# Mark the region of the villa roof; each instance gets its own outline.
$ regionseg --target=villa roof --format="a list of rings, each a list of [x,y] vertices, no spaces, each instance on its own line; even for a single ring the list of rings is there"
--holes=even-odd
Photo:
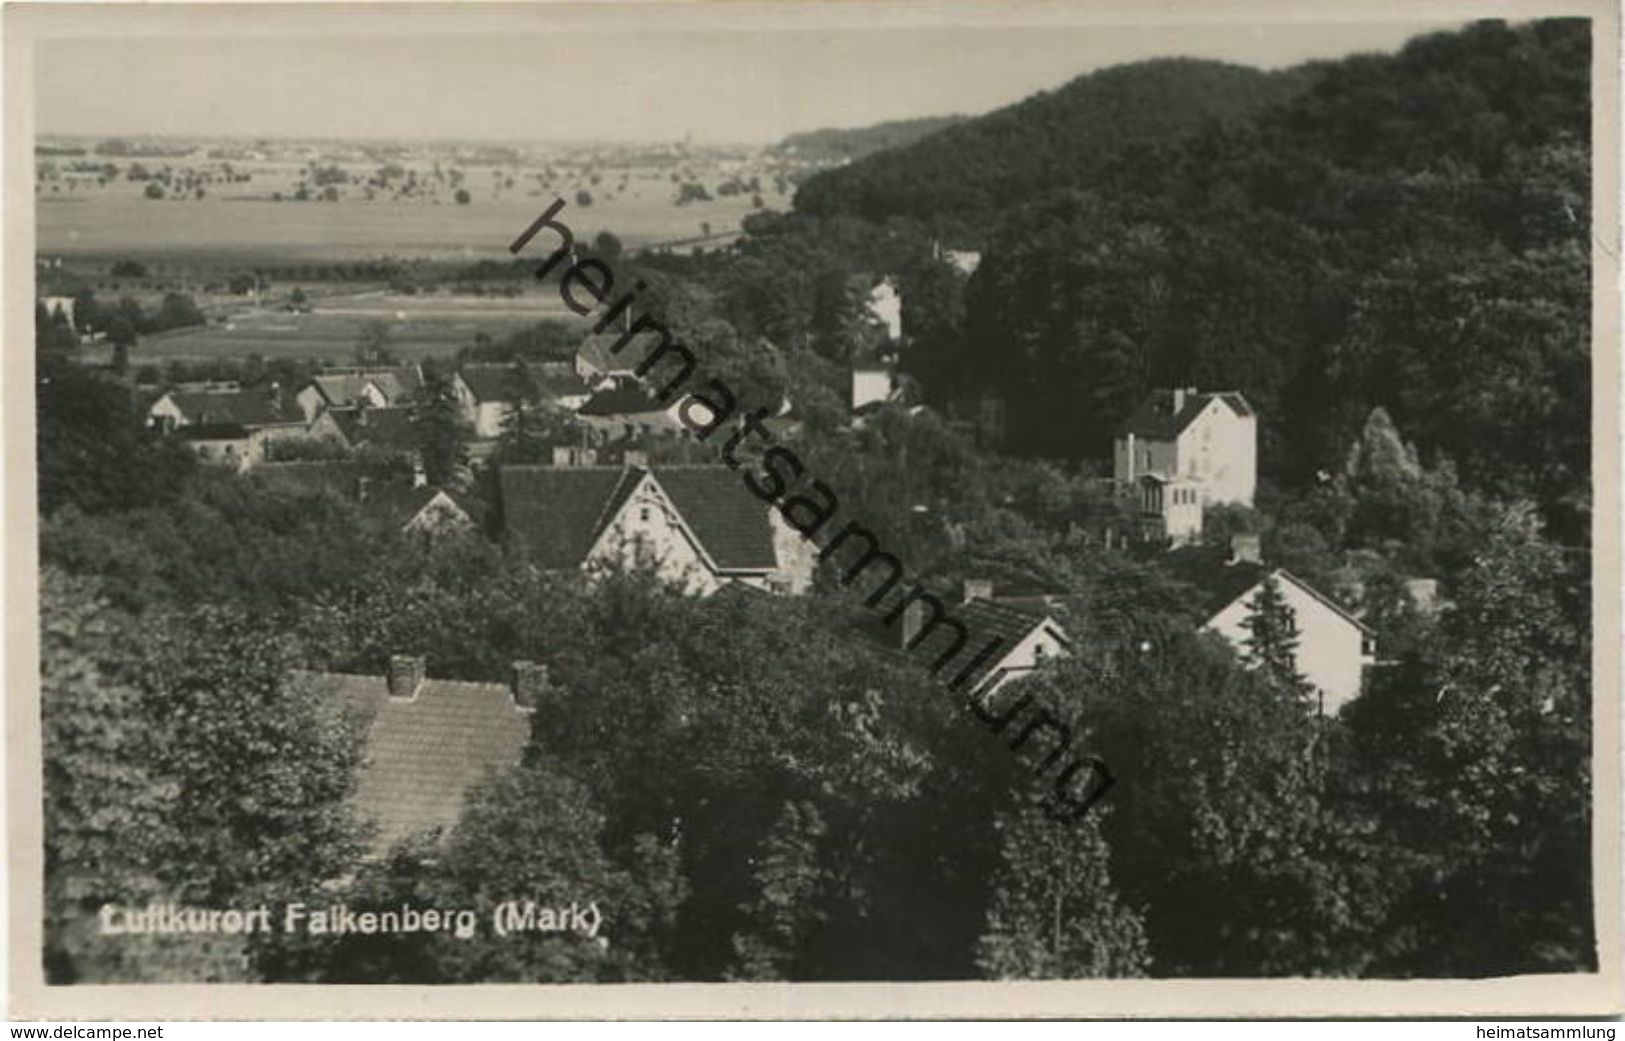
[[[1240,392],[1184,392],[1182,406],[1175,409],[1175,390],[1159,387],[1149,392],[1136,409],[1118,428],[1118,436],[1132,435],[1153,440],[1173,440],[1215,399],[1223,401],[1237,416],[1246,417],[1254,415],[1253,409]]]
[[[517,766],[530,736],[529,714],[515,706],[509,687],[501,684],[425,679],[412,700],[390,698],[385,676],[319,672],[296,672],[294,677],[354,713],[364,728],[364,759],[353,800],[361,814],[379,826],[374,848],[380,852],[399,840],[433,827],[448,829],[458,821],[468,789],[488,773]]]

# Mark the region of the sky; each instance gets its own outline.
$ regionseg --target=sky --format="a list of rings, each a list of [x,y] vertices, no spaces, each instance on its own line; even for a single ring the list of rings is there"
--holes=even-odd
[[[1392,51],[1411,36],[1453,23],[1292,22],[1129,25],[1084,21],[1078,6],[941,3],[909,6],[848,3],[780,6],[770,12],[749,4],[674,6],[542,4],[463,8],[323,5],[193,13],[183,19],[145,4],[112,10],[73,26],[74,37],[42,40],[35,60],[38,134],[390,138],[535,141],[672,141],[766,143],[797,131],[927,115],[983,113],[1097,68],[1159,56],[1195,56],[1271,68],[1364,51]]]

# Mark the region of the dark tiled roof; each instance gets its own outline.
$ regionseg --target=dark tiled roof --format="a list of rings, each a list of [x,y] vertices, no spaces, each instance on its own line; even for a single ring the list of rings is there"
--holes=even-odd
[[[303,414],[285,407],[279,395],[269,387],[249,390],[229,391],[171,391],[170,396],[190,425],[205,426],[233,425],[251,428],[286,423],[304,422]]]
[[[670,406],[662,403],[638,381],[626,379],[596,391],[576,412],[581,415],[604,416],[639,415],[663,412]]]
[[[1151,391],[1136,409],[1118,428],[1118,436],[1124,436],[1131,433],[1138,437],[1160,440],[1173,440],[1215,398],[1221,400],[1240,417],[1253,416],[1253,411],[1242,395],[1236,392],[1186,393],[1183,406],[1176,412],[1174,408],[1174,390],[1162,388]]]
[[[325,370],[311,380],[331,406],[345,407],[356,403],[367,381],[376,384],[390,405],[417,400],[420,395],[423,383],[421,373],[416,366],[363,369],[355,368]]]
[[[530,374],[521,366],[514,364],[466,364],[460,371],[460,375],[478,402],[510,402],[518,400],[522,397],[528,399],[535,396],[535,383]]]
[[[438,496],[442,493],[441,489],[427,485],[415,487],[404,483],[392,483],[376,489],[370,489],[362,505],[363,511],[367,516],[397,529],[402,528],[413,520]],[[447,496],[467,518],[467,511],[448,492]]]
[[[1222,548],[1202,546],[1186,546],[1166,553],[1162,559],[1172,574],[1191,585],[1198,591],[1200,608],[1205,618],[1211,618],[1262,581],[1268,574],[1274,574],[1278,582],[1289,582],[1363,630],[1367,628],[1345,608],[1301,579],[1285,570],[1251,562],[1230,563],[1230,553]]]
[[[411,407],[386,407],[382,408],[336,408],[329,411],[350,445],[372,444],[379,447],[404,450],[417,447],[416,414]]]
[[[502,468],[499,475],[504,529],[533,555],[538,564],[547,569],[566,569],[580,566],[612,515],[611,502],[618,507],[642,478],[642,471],[610,467],[567,467],[511,466]]]
[[[1163,555],[1161,561],[1171,574],[1193,587],[1197,592],[1197,604],[1204,618],[1212,616],[1262,580],[1269,570],[1264,565],[1250,562],[1232,563],[1229,549],[1207,546],[1191,545],[1177,548]]]
[[[983,598],[957,604],[944,596],[945,617],[958,620],[968,633],[964,644],[937,670],[936,676],[950,682],[975,661],[996,637],[1001,641],[986,659],[977,663],[964,682],[964,689],[973,690],[987,680],[1002,659],[1051,616],[1049,612]],[[902,583],[874,609],[875,624],[865,626],[871,637],[894,649],[902,647],[902,621],[885,624],[884,618],[908,594]],[[953,647],[958,632],[945,623],[931,629],[926,637],[907,652],[910,659],[931,666]],[[1064,633],[1057,631],[1063,643],[1068,643]]]
[[[654,468],[654,477],[719,568],[726,570],[770,570],[778,566],[767,505],[746,488],[739,473],[725,466],[673,466]]]
[[[459,819],[466,790],[488,772],[517,766],[530,733],[530,717],[513,704],[509,688],[503,685],[427,679],[413,701],[389,699],[387,681],[379,676],[303,672],[294,675],[320,693],[343,702],[365,722],[364,757],[354,801],[361,814],[378,824],[377,850],[430,827],[450,828]]]
[[[559,569],[578,567],[648,471],[639,468],[514,466],[503,468],[500,475],[505,529],[527,547],[543,567]],[[723,466],[656,466],[651,474],[705,552],[721,571],[771,571],[777,563],[767,505],[751,494],[735,471]]]

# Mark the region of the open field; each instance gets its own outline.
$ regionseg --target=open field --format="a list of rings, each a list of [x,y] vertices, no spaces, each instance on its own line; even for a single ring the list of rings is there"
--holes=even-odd
[[[380,320],[389,331],[391,352],[414,361],[430,355],[450,356],[473,343],[478,332],[497,339],[546,319],[582,321],[561,306],[556,292],[538,292],[507,300],[444,296],[402,296],[373,292],[321,298],[314,313],[296,314],[281,310],[244,310],[207,325],[143,337],[132,356],[137,364],[174,360],[199,361],[260,355],[266,358],[316,359],[329,364],[350,362],[364,325]]]
[[[464,185],[472,199],[466,206],[455,203],[452,189],[437,186],[430,196],[399,199],[380,194],[368,201],[365,188],[350,184],[339,188],[336,202],[291,201],[299,167],[255,168],[252,182],[206,187],[204,197],[144,198],[144,182],[74,178],[39,185],[36,254],[77,259],[129,257],[168,264],[269,265],[291,262],[341,262],[383,257],[474,260],[506,258],[506,247],[543,208],[562,195],[568,202],[562,218],[580,238],[608,229],[630,247],[701,236],[707,224],[712,235],[734,231],[754,207],[746,194],[675,206],[674,186],[668,179],[644,172],[629,174],[624,190],[613,177],[591,190],[596,200],[588,208],[577,205],[574,185],[543,189],[532,179],[504,189],[484,171],[472,171]],[[785,198],[768,194],[768,205],[787,206]],[[285,201],[271,201],[272,192],[281,192]]]

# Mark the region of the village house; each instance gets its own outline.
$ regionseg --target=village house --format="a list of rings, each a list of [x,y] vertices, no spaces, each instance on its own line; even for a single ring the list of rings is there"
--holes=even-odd
[[[948,607],[942,617],[956,620],[965,628],[965,639],[956,649],[960,634],[945,621],[936,621],[933,607],[921,599],[909,599],[908,587],[899,585],[887,591],[872,609],[874,618],[865,623],[865,632],[924,666],[936,667],[935,676],[945,682],[959,681],[955,688],[986,700],[1007,683],[1033,673],[1045,663],[1071,655],[1071,639],[1058,621],[1049,598],[995,596],[993,582],[986,579],[966,579],[958,605]]]
[[[48,316],[54,317],[59,314],[64,317],[70,328],[76,329],[75,318],[76,299],[71,296],[45,296],[40,299],[40,303]]]
[[[516,661],[511,685],[428,679],[424,657],[393,655],[384,676],[296,670],[290,679],[354,716],[362,732],[362,764],[351,802],[358,815],[377,828],[369,852],[381,857],[398,841],[427,833],[446,834],[458,822],[468,790],[483,778],[518,766],[530,736],[532,712],[547,699],[548,673],[546,665]]]
[[[617,377],[602,384],[575,412],[576,420],[589,429],[607,437],[631,437],[650,434],[678,434],[687,432],[688,426],[682,421],[680,410],[686,397],[679,397],[668,403],[662,402],[637,377]],[[710,412],[697,412],[692,418],[699,423],[710,421]]]
[[[270,446],[280,441],[307,440],[311,436],[305,417],[285,401],[278,385],[245,390],[232,383],[208,387],[184,386],[165,391],[147,410],[147,424],[189,446],[202,461],[243,471],[267,460]]]
[[[574,366],[579,379],[590,388],[596,388],[606,381],[635,378],[635,367],[642,354],[627,346],[618,353],[613,349],[624,332],[611,331],[589,334],[579,346],[575,357]]]
[[[1373,632],[1333,600],[1288,571],[1263,564],[1257,535],[1236,535],[1228,555],[1222,547],[1186,546],[1167,555],[1166,560],[1171,571],[1191,584],[1200,596],[1201,629],[1220,635],[1242,655],[1246,655],[1250,631],[1247,625],[1266,580],[1273,578],[1295,621],[1297,641],[1295,668],[1316,691],[1321,712],[1331,715],[1360,694],[1364,669],[1375,662],[1376,646]]]
[[[296,400],[307,421],[314,419],[320,411],[331,408],[396,407],[417,403],[421,397],[424,383],[421,370],[415,365],[375,368],[337,368],[325,370],[311,379],[296,395]]]
[[[736,471],[724,466],[508,466],[500,471],[503,531],[512,544],[539,566],[552,570],[647,569],[695,594],[708,595],[733,582],[778,593],[802,593],[809,587],[814,563],[812,546],[783,521],[778,511],[749,492]]]
[[[364,520],[376,529],[432,538],[475,529],[478,522],[467,501],[453,492],[428,484],[422,465],[415,462],[411,478],[384,475],[353,460],[305,460],[262,463],[254,474],[270,486],[299,497],[328,494],[359,505]]]
[[[473,530],[476,524],[468,509],[449,491],[426,484],[389,483],[362,491],[361,503],[364,515],[380,527],[428,540]]]
[[[536,392],[524,367],[517,364],[474,364],[464,366],[453,378],[453,389],[465,422],[469,424],[476,439],[493,439],[501,436],[509,419],[521,403],[535,398]]]
[[[311,436],[335,440],[353,450],[368,447],[385,452],[415,455],[419,448],[420,436],[417,426],[417,409],[410,407],[358,407],[323,410],[310,424]]]
[[[1136,495],[1146,533],[1178,545],[1192,540],[1201,532],[1203,507],[1220,504],[1252,505],[1257,483],[1257,416],[1242,394],[1235,392],[1200,392],[1194,388],[1154,389],[1120,426],[1114,443],[1113,474],[1118,486]]]

